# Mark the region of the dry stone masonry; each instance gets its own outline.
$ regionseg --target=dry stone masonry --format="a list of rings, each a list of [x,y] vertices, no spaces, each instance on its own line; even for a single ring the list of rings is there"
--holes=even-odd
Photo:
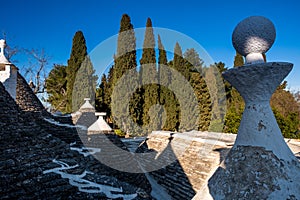
[[[18,71],[17,76],[16,96],[16,102],[23,111],[25,111],[38,114],[38,115],[49,116],[49,114],[44,107],[40,101],[34,93],[27,83],[27,82]]]
[[[90,104],[88,99],[78,111],[68,116],[56,116],[48,113],[16,68],[7,68],[13,66],[4,56],[5,41],[0,39],[0,111],[0,199],[78,199],[151,200],[155,197],[160,200],[205,199],[300,199],[300,142],[295,140],[284,141],[269,105],[269,99],[276,88],[292,68],[292,64],[281,62],[264,63],[263,56],[272,45],[276,35],[274,25],[266,17],[249,17],[237,26],[233,34],[233,44],[237,51],[246,57],[246,65],[228,71],[222,75],[240,92],[245,101],[246,105],[238,135],[194,131],[182,133],[159,131],[153,132],[139,145],[135,139],[124,140],[126,145],[117,137],[103,118],[103,113],[95,114],[95,108]]]
[[[150,194],[151,187],[144,174],[124,173],[111,168],[103,164],[94,158],[92,154],[101,154],[101,149],[83,147],[77,131],[78,127],[71,124],[71,116],[67,117],[62,117],[54,116],[47,112],[32,91],[22,76],[18,74],[18,82],[16,90],[16,102],[4,86],[0,81],[0,182],[0,198],[3,199],[152,199]],[[128,151],[122,142],[116,136],[109,139],[119,146]],[[87,136],[87,129],[84,129]],[[86,152],[93,149],[93,152]]]
[[[187,199],[200,200],[219,199],[210,195],[208,185],[208,181],[220,165],[224,168],[223,162],[233,146],[236,139],[236,134],[229,134],[209,132],[203,132],[195,131],[180,133],[175,133],[164,131],[156,131],[147,136],[146,140],[139,146],[136,152],[140,153],[149,152],[157,152],[158,155],[155,161],[164,162],[160,165],[165,165],[166,159],[175,158],[171,163],[158,170],[151,171],[149,175],[155,179],[168,193],[173,199]],[[262,169],[262,172],[266,172],[277,164],[272,163],[270,166],[264,166],[271,161],[267,159],[270,153],[266,150],[265,154],[260,154],[262,150],[259,148],[245,153],[240,146],[240,150],[235,153],[245,159],[253,159],[254,166],[253,169]],[[235,177],[232,177],[234,181],[240,181],[239,186],[233,186],[237,189],[246,185],[241,180],[250,177],[246,172],[252,169],[248,168],[244,169],[245,165],[239,162],[235,163],[238,172],[234,171]],[[300,141],[290,139],[286,141],[300,161]],[[259,180],[273,180],[274,176],[270,177],[268,172],[260,175]],[[166,156],[162,155],[169,143],[172,151]],[[234,198],[235,193],[232,193],[227,199],[238,199],[238,195]],[[260,155],[264,158],[263,162],[257,162]],[[252,190],[259,188],[259,185],[253,185]],[[278,162],[278,159],[273,156],[274,161]],[[246,199],[252,199],[248,194]],[[226,182],[221,188],[228,185]],[[153,165],[156,163],[149,163]],[[261,174],[258,172],[255,174]]]
[[[83,155],[82,152],[86,152],[82,144],[77,143],[79,136],[75,134],[76,130],[75,128],[66,129],[62,124],[56,125],[49,123],[41,118],[32,117],[28,118],[30,114],[22,111],[10,96],[0,82],[0,114],[1,118],[0,141],[0,150],[1,154],[0,161],[0,194],[2,199],[99,199],[150,199],[151,188],[146,178],[143,174],[137,174],[123,173],[113,169],[101,163],[88,154]],[[97,153],[101,151],[94,151]]]

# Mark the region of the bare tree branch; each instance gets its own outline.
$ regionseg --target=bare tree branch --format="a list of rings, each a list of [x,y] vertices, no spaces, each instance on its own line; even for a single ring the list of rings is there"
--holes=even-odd
[[[27,65],[22,67],[22,71],[24,72],[24,77],[26,78],[29,74],[30,76],[30,85],[33,90],[34,94],[40,93],[44,93],[45,91],[46,69],[46,68],[49,63],[50,57],[46,54],[44,49],[30,49],[20,48],[16,46],[11,46],[9,42],[8,43],[7,47],[6,45],[5,54],[6,58],[11,62],[15,63],[19,61],[13,60],[11,59],[18,54],[23,54],[27,55],[28,60],[28,64]],[[2,32],[2,35],[5,40],[7,40],[7,34],[4,32]]]
[[[11,46],[9,42],[8,43],[5,49],[5,57],[6,57],[8,61],[15,63],[18,61],[16,60],[12,60],[12,58],[21,52],[21,49],[19,47],[15,46]],[[8,40],[6,32],[2,32],[3,39],[7,41]]]
[[[35,86],[33,89],[33,90],[35,94],[40,93],[44,93],[45,91],[45,80],[46,76],[45,69],[48,64],[48,62],[50,59],[51,58],[47,55],[46,54],[44,49],[39,50],[35,49],[30,49],[32,50],[25,50],[25,52],[33,58],[35,64],[33,64],[29,61],[31,64],[30,69],[25,70],[28,71],[32,73],[34,73],[35,82]],[[41,73],[45,73],[43,75],[43,78],[41,77]],[[34,71],[31,69],[35,69]]]

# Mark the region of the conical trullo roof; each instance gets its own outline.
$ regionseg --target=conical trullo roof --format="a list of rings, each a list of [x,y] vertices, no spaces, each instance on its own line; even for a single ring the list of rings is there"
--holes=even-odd
[[[106,122],[103,118],[103,116],[106,114],[104,113],[95,113],[98,118],[96,122],[91,125],[88,129],[88,135],[89,133],[93,134],[91,133],[107,132],[112,131],[112,129]]]
[[[91,98],[85,98],[84,101],[85,99],[85,103],[80,107],[79,111],[82,112],[95,112],[95,109],[93,105],[91,105],[90,101],[89,103],[90,99]]]
[[[18,117],[19,109],[15,102],[6,90],[2,83],[0,82],[0,126],[0,130],[13,130],[15,129],[15,125],[18,121]],[[1,131],[0,133],[1,135]]]

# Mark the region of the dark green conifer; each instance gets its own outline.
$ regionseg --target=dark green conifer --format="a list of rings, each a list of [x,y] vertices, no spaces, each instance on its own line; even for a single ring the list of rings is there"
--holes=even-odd
[[[238,128],[242,117],[242,115],[244,108],[244,101],[236,89],[231,86],[228,87],[229,91],[225,92],[227,93],[227,104],[228,104],[227,108],[227,112],[225,118],[224,128],[224,132],[236,133],[238,132]],[[239,67],[244,65],[244,57],[237,52],[234,58],[234,67]]]
[[[68,111],[66,111],[67,97],[67,82],[66,77],[67,75],[66,70],[66,66],[60,65],[54,65],[54,67],[50,72],[46,80],[46,90],[49,96],[47,101],[50,103],[55,111],[60,111],[64,113]]]
[[[95,71],[92,63],[89,56],[86,56],[85,60],[82,63],[80,67],[77,72],[74,83],[73,87],[72,98],[72,108],[73,112],[77,111],[84,103],[84,98],[90,98],[90,102],[94,107],[95,101],[96,83],[98,78],[95,74]]]
[[[179,104],[174,93],[168,88],[171,82],[172,76],[171,70],[168,64],[167,58],[167,54],[162,43],[160,36],[158,34],[158,49],[159,53],[158,64],[158,73],[159,87],[158,92],[159,104],[163,106],[164,110],[160,110],[159,117],[160,115],[160,127],[164,130],[174,131],[179,127],[177,127],[179,122],[177,110],[177,105]]]
[[[186,62],[187,69],[190,69],[190,83],[193,88],[194,92],[195,97],[196,96],[198,103],[198,110],[199,114],[198,119],[199,119],[197,123],[198,130],[205,131],[207,131],[209,127],[211,120],[211,112],[212,108],[209,90],[207,85],[203,76],[204,75],[203,70],[203,64],[204,62],[200,59],[199,55],[196,51],[195,49],[191,48],[192,49],[187,49],[185,53],[184,54],[184,58]]]
[[[101,82],[99,86],[96,90],[96,92],[95,107],[96,111],[100,112],[104,112],[108,113],[108,104],[106,96],[108,93],[108,84],[107,79],[105,74],[103,74],[101,80]]]
[[[87,51],[86,42],[83,34],[82,31],[77,31],[74,36],[73,39],[72,48],[70,56],[66,70],[67,76],[67,97],[68,101],[66,107],[66,111],[68,112],[72,112],[72,97],[73,89],[75,78],[79,69],[87,54]]]
[[[140,60],[141,67],[140,68],[140,73],[142,88],[142,102],[143,100],[142,123],[145,128],[146,128],[145,132],[149,132],[159,129],[159,118],[158,114],[159,112],[158,107],[154,107],[150,110],[151,107],[159,103],[158,100],[158,80],[156,66],[155,44],[155,40],[152,25],[151,19],[149,17],[147,20],[145,34],[144,38],[142,58]]]
[[[185,59],[183,57],[182,51],[181,47],[178,42],[177,42],[174,49],[173,67],[176,70],[187,80],[189,80],[189,70],[187,65],[185,65]]]
[[[244,59],[242,55],[237,52],[236,53],[236,54],[234,58],[234,67],[243,66],[244,64]]]
[[[118,83],[117,82],[127,71],[132,69],[136,70],[137,63],[136,62],[136,40],[133,25],[131,24],[131,20],[129,16],[126,14],[124,14],[121,19],[120,28],[118,36],[117,53],[114,57],[115,64],[114,67],[114,85]]]
[[[136,90],[138,83],[139,78],[136,69],[137,65],[136,60],[136,40],[134,30],[130,18],[127,14],[124,14],[121,20],[119,33],[118,38],[117,54],[114,57],[113,81],[109,87],[109,91],[111,94],[111,110],[113,115],[113,119],[122,131],[129,135],[129,134],[134,135],[136,130],[133,130],[133,122],[137,122],[141,108],[133,106],[137,100],[138,95],[137,95],[131,90]],[[132,100],[132,95],[134,97]]]

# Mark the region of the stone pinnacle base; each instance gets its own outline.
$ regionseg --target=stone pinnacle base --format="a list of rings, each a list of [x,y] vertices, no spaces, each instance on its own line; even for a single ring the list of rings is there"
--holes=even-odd
[[[287,161],[281,160],[271,151],[267,151],[264,147],[244,146],[237,146],[230,151],[222,166],[219,167],[209,181],[209,188],[211,196],[215,199],[262,199],[300,199],[300,165],[297,160]]]

